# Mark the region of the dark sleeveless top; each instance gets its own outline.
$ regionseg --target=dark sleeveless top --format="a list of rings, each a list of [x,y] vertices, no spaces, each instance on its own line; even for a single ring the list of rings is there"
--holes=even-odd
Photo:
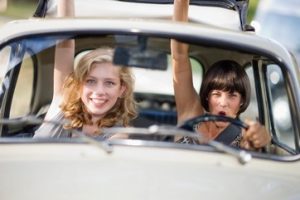
[[[242,138],[242,131],[240,127],[231,124],[225,128],[214,140],[224,144],[229,145],[233,147],[240,147],[240,143]],[[200,144],[198,140],[197,139],[185,136],[177,141],[176,141],[177,143],[194,144]]]

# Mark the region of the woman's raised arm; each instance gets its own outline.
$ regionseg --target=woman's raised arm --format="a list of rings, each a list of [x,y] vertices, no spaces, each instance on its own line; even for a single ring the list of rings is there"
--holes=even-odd
[[[54,97],[63,95],[62,94],[62,89],[64,81],[68,75],[72,73],[73,71],[74,59],[75,45],[74,40],[67,40],[65,41],[59,42],[56,46],[55,53],[54,74]],[[72,0],[59,0],[58,2],[57,17],[73,17],[74,15],[74,1]]]
[[[178,124],[190,118],[203,114],[203,109],[200,102],[199,97],[197,93],[194,88],[193,83],[191,66],[189,58],[188,49],[188,45],[173,39],[171,41],[171,48],[173,71],[173,82],[176,104],[177,111],[178,115]],[[188,14],[189,0],[174,0],[174,6],[173,21],[180,21],[184,22],[188,21]]]

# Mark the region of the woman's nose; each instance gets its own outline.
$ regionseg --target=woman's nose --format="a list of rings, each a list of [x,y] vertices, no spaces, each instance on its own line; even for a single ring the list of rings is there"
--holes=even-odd
[[[228,104],[228,97],[227,96],[223,94],[223,95],[220,96],[219,100],[219,104],[223,107],[227,106]]]
[[[96,87],[94,92],[96,92],[98,94],[105,94],[105,88],[103,84],[99,83],[98,83]]]

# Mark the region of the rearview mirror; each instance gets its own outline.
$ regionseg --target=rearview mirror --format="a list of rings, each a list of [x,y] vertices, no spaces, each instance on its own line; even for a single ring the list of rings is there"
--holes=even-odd
[[[167,68],[167,54],[163,52],[156,51],[147,49],[143,50],[135,48],[116,47],[114,54],[113,62],[115,65],[119,65],[133,67],[145,68],[149,69],[158,70],[166,70]]]

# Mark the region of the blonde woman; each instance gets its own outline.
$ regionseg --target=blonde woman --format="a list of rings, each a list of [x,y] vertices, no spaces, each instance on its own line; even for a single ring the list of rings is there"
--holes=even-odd
[[[109,136],[104,136],[100,129],[104,127],[123,126],[128,126],[131,119],[135,118],[136,114],[136,105],[133,95],[134,78],[130,69],[126,67],[115,66],[112,62],[114,50],[106,47],[93,50],[82,56],[74,68],[74,40],[68,40],[57,44],[55,55],[53,99],[45,118],[46,120],[65,121],[66,123],[63,127],[48,123],[42,124],[40,128],[36,131],[34,137],[72,137],[72,130],[76,129],[81,131],[88,136],[99,136],[105,139]],[[74,5],[73,1],[61,1],[58,8],[58,16],[73,16],[73,9]]]

